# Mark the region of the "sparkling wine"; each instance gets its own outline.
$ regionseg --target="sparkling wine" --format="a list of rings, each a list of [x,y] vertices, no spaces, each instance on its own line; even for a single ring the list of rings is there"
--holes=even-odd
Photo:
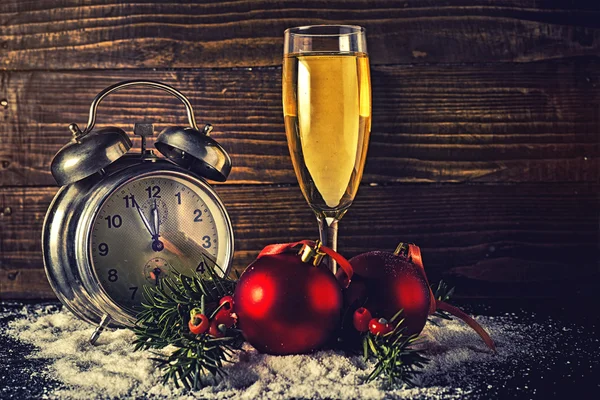
[[[353,201],[362,176],[371,127],[371,91],[368,56],[364,53],[293,53],[285,55],[283,66],[283,105],[287,140],[295,172],[304,196],[315,211],[323,216],[340,218]]]

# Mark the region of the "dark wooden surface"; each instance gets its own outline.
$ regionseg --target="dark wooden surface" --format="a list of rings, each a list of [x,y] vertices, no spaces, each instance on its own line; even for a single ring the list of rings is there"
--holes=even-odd
[[[396,184],[384,186],[362,186],[354,205],[341,222],[339,247],[349,257],[368,250],[393,250],[399,241],[412,240],[422,247],[426,268],[432,280],[443,278],[464,284],[463,295],[480,296],[543,296],[545,286],[573,290],[588,289],[597,267],[598,219],[598,194],[596,184],[443,185]],[[217,188],[232,218],[236,236],[235,268],[241,270],[252,261],[264,246],[271,243],[294,241],[318,236],[316,224],[297,186],[247,186],[225,185]],[[52,297],[52,292],[44,281],[41,269],[40,232],[45,211],[57,189],[51,187],[31,188],[15,187],[0,190],[0,204],[13,204],[10,215],[0,216],[0,226],[3,238],[1,250],[6,267],[1,270],[0,289],[6,296],[35,297]],[[529,285],[527,292],[519,292],[524,285]]]
[[[114,1],[85,1],[85,7],[77,0],[34,1],[4,0],[0,16],[0,53],[4,68],[33,70],[42,69],[105,68],[180,68],[278,65],[281,61],[282,33],[287,27],[310,24],[345,23],[364,25],[369,31],[369,47],[374,64],[530,61],[586,55],[598,55],[600,41],[598,4],[591,1],[521,0],[405,0],[323,1],[319,0],[202,2],[164,2],[160,4],[144,1],[129,5]]]
[[[198,119],[215,124],[215,137],[230,151],[235,165],[229,182],[217,188],[230,212],[236,234],[235,268],[243,269],[266,243],[317,237],[316,224],[296,184],[285,140],[281,104],[281,55],[285,27],[316,23],[356,23],[367,27],[373,79],[373,132],[363,183],[354,206],[340,224],[340,251],[349,256],[372,249],[392,249],[399,240],[411,240],[422,246],[427,270],[433,279],[445,278],[458,286],[457,293],[472,297],[556,296],[560,291],[576,295],[596,291],[599,272],[600,170],[600,5],[595,2],[542,0],[296,1],[242,1],[202,3],[140,2],[131,5],[97,1],[3,1],[0,5],[0,298],[48,298],[53,296],[44,276],[40,250],[40,230],[45,211],[56,189],[48,168],[53,155],[70,138],[66,126],[73,121],[84,126],[91,98],[101,89],[120,80],[139,78],[161,80],[185,92],[195,107]],[[99,126],[114,125],[130,130],[135,121],[152,120],[160,127],[185,121],[182,105],[161,92],[136,89],[111,95],[100,107]]]
[[[600,147],[598,140],[600,93],[600,58],[579,58],[522,64],[450,66],[374,66],[373,71],[373,131],[364,181],[371,182],[587,182],[598,178]],[[0,97],[7,98],[7,107],[0,110],[4,117],[0,132],[4,144],[0,150],[0,181],[8,185],[54,185],[48,166],[53,155],[69,139],[67,125],[74,121],[84,127],[91,100],[96,93],[112,83],[127,79],[144,78],[162,81],[178,88],[189,95],[199,118],[215,125],[215,135],[230,152],[235,164],[229,183],[296,183],[286,143],[281,104],[281,68],[263,68],[259,69],[237,69],[158,71],[136,70],[5,72],[0,89]],[[119,126],[131,131],[134,122],[147,119],[156,121],[161,126],[186,123],[184,109],[178,100],[163,92],[132,89],[109,96],[99,107],[98,124]]]

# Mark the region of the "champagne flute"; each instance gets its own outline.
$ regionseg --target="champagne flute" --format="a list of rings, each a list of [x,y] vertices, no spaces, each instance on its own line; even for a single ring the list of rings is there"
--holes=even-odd
[[[365,29],[359,26],[341,25],[317,25],[291,28],[285,31],[283,70],[283,108],[287,141],[295,173],[305,198],[315,214],[318,222],[321,242],[336,251],[338,223],[351,205],[358,189],[363,172],[371,128],[371,91],[369,61],[366,46]],[[329,260],[331,271],[337,272],[334,260]]]

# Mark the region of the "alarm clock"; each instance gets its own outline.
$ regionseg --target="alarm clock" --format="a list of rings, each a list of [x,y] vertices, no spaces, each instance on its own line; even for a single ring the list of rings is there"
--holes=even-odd
[[[162,279],[176,272],[190,276],[194,274],[207,274],[207,268],[212,267],[222,276],[228,274],[232,262],[234,242],[231,221],[220,198],[206,180],[225,181],[231,169],[231,160],[227,153],[210,135],[212,127],[209,123],[199,130],[190,101],[179,91],[163,83],[144,80],[132,80],[118,83],[105,89],[96,96],[91,104],[86,128],[82,130],[75,124],[69,125],[73,139],[57,152],[51,164],[52,175],[61,187],[50,205],[43,225],[42,244],[45,270],[50,284],[60,301],[76,316],[97,326],[90,340],[93,344],[104,328],[132,326],[141,307],[144,286],[160,285]],[[132,141],[125,131],[117,127],[94,129],[98,104],[109,94],[129,86],[147,86],[163,90],[178,98],[186,108],[189,126],[169,126],[158,135],[153,149],[146,149],[146,140],[154,134],[153,124],[144,122],[134,124],[133,133],[141,138],[140,152],[131,151]]]

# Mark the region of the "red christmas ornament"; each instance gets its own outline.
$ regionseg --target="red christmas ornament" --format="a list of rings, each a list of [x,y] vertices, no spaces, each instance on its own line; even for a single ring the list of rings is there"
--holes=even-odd
[[[340,284],[328,269],[320,264],[324,252],[334,256],[350,278],[352,274],[348,261],[326,247],[316,245],[308,241],[304,242],[267,246],[253,263],[244,271],[237,284],[234,296],[235,311],[238,317],[238,325],[247,341],[261,352],[280,355],[310,352],[319,348],[328,341],[338,326],[342,304],[342,296]],[[291,249],[300,243],[304,244],[300,254]]]
[[[354,271],[354,277],[352,283],[344,292],[345,306],[349,308],[347,315],[352,313],[360,307],[366,307],[375,318],[391,319],[398,311],[402,310],[403,326],[405,335],[418,335],[422,330],[429,315],[434,313],[437,309],[448,312],[461,319],[476,331],[490,349],[495,350],[494,343],[485,330],[474,320],[459,309],[444,302],[436,300],[431,290],[424,270],[420,248],[413,244],[400,243],[394,253],[376,251],[360,254],[350,260]],[[344,321],[343,326],[346,340],[355,340],[355,334],[356,330],[348,329],[349,321]],[[369,329],[373,332],[374,326],[370,324]]]
[[[430,310],[432,295],[423,268],[413,262],[412,258],[407,257],[402,251],[405,247],[399,246],[395,253],[376,251],[361,254],[349,260],[355,271],[354,280],[345,294],[347,304],[361,304],[372,312],[373,317],[391,319],[399,310],[403,310],[404,325],[406,335],[420,334],[425,324]]]

